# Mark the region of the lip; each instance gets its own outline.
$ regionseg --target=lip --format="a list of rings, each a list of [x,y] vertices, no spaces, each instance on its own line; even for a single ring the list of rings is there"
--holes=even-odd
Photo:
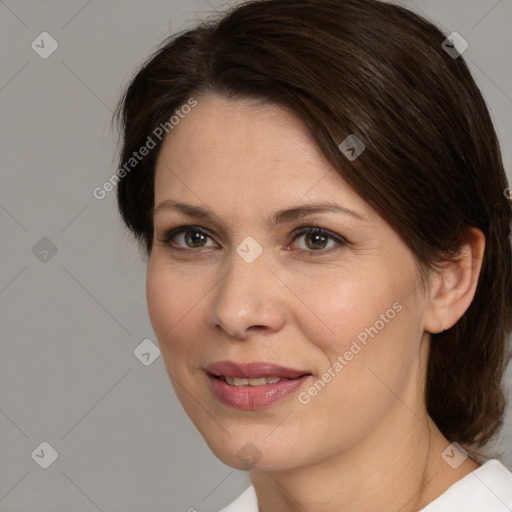
[[[257,362],[239,363],[227,360],[214,363],[207,366],[206,370],[209,374],[217,376],[223,376],[243,378],[274,377],[290,379],[294,379],[310,373],[309,371],[289,368],[269,362]]]
[[[205,369],[214,395],[223,403],[234,408],[244,410],[254,410],[267,407],[289,396],[299,389],[312,375],[307,371],[289,368],[266,362],[237,363],[232,361],[221,361],[210,365]],[[275,377],[283,379],[276,383],[257,386],[236,386],[227,384],[220,376],[244,378]]]

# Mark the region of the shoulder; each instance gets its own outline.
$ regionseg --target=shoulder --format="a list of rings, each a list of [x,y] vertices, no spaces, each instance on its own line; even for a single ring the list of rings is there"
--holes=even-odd
[[[234,501],[220,511],[221,512],[258,512],[258,507],[256,494],[253,486],[250,486]]]
[[[498,459],[491,459],[481,466],[451,486],[440,496],[424,508],[421,512],[450,512],[454,510],[463,510],[467,512],[480,512],[484,510],[488,512],[510,512],[512,508],[512,474]]]

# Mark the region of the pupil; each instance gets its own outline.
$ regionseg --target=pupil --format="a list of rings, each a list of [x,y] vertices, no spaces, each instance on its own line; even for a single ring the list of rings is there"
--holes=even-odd
[[[318,234],[311,234],[307,236],[309,240],[312,240],[313,245],[319,243],[321,247],[319,248],[323,248],[324,243],[325,245],[326,238],[324,235]],[[318,248],[318,246],[314,247],[312,248]]]
[[[190,232],[186,233],[186,241],[188,245],[191,245],[200,244],[204,239],[205,238],[203,234],[198,232]]]

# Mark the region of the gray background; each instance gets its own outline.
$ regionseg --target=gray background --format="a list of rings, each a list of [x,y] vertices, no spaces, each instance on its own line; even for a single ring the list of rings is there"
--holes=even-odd
[[[0,512],[186,511],[193,506],[200,512],[218,510],[248,485],[247,475],[224,465],[214,457],[179,406],[160,357],[147,367],[134,355],[134,350],[146,337],[155,341],[145,307],[145,263],[121,225],[112,191],[100,202],[91,193],[115,172],[116,133],[111,128],[112,109],[133,70],[167,34],[189,26],[223,4],[213,0],[149,0],[89,0],[0,0],[1,73],[0,78],[0,161],[1,165],[0,216],[3,249],[0,270],[1,361],[0,365]],[[464,55],[490,107],[503,148],[503,156],[510,176],[512,143],[511,0],[419,0],[401,3],[437,23],[447,34],[457,30],[470,44]],[[30,44],[46,30],[60,45],[50,57],[42,59]],[[512,468],[512,436],[501,434],[491,448]],[[58,459],[46,470],[37,463],[49,455],[30,456],[44,440],[58,452]],[[49,246],[46,236],[57,249],[56,254],[40,252]],[[509,406],[508,432],[512,424]],[[512,389],[510,371],[507,388]]]

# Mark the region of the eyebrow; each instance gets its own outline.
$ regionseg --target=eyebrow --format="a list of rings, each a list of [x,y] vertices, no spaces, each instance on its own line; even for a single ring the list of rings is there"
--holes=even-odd
[[[346,208],[333,202],[324,202],[320,203],[307,204],[277,211],[266,221],[271,228],[278,224],[289,222],[299,219],[306,216],[318,213],[339,213],[367,223],[369,218],[361,214]],[[176,210],[184,214],[195,218],[215,220],[226,228],[226,224],[211,209],[180,202],[170,199],[166,199],[161,202],[150,210],[154,216],[161,212],[169,210]]]

